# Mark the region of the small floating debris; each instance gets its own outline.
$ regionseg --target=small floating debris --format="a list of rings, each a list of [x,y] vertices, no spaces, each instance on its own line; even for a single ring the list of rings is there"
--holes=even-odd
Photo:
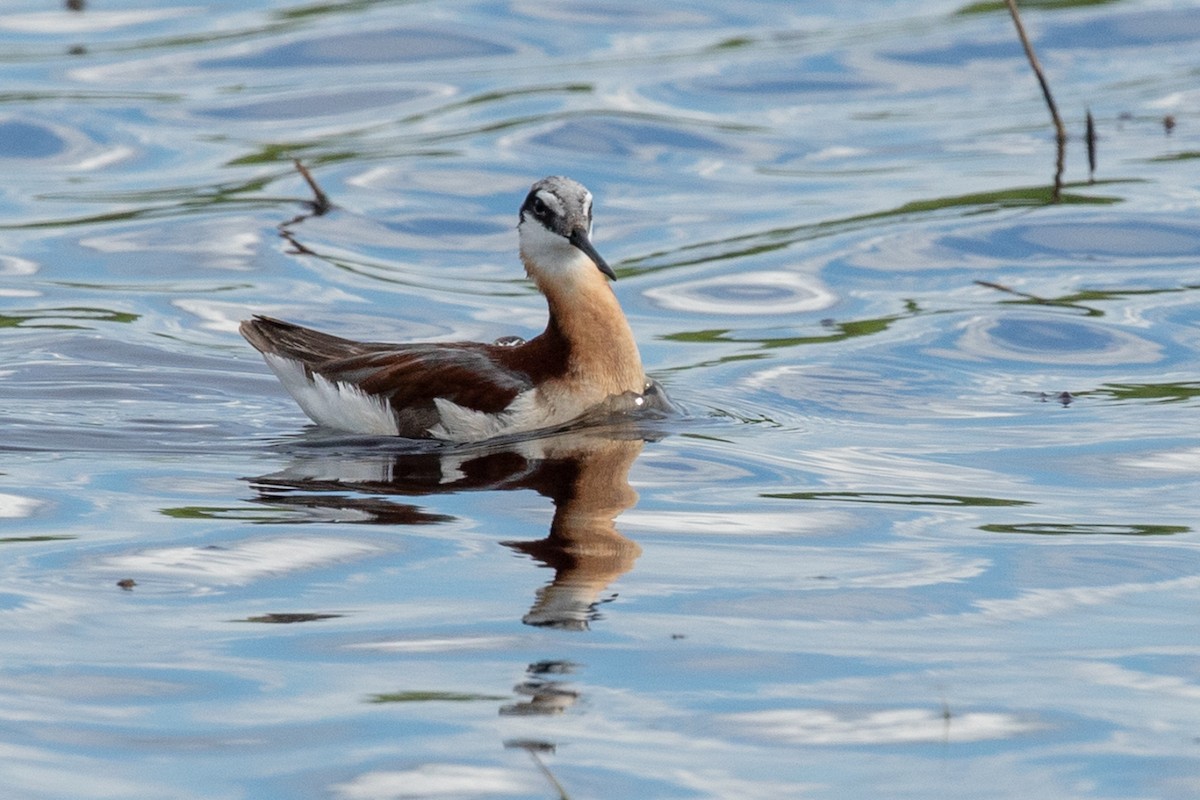
[[[136,581],[130,578],[126,578],[117,581],[116,585],[123,590],[130,591],[137,585]]]
[[[1042,392],[1022,392],[1022,394],[1033,397],[1039,402],[1047,403],[1050,402],[1056,402],[1065,407],[1069,406],[1076,399],[1074,395],[1068,391],[1052,392],[1040,391]]]
[[[1069,391],[1062,391],[1053,397],[1053,399],[1065,407],[1071,404],[1075,398]]]

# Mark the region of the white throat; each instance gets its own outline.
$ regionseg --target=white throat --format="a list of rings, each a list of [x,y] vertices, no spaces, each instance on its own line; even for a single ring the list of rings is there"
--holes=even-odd
[[[592,260],[563,237],[548,230],[535,219],[523,219],[518,226],[521,256],[531,277],[540,282],[544,281],[559,286],[568,287],[576,284],[579,280],[592,277],[590,273],[601,275]]]

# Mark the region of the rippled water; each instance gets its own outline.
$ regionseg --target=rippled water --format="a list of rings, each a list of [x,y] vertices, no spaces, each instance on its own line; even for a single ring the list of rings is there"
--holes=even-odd
[[[1195,2],[1062,3],[1024,13],[1070,131],[1064,203],[1047,205],[1054,157],[1047,114],[1002,4],[908,3],[213,3],[97,2],[80,12],[19,0],[0,15],[0,437],[0,795],[25,798],[806,797],[1186,798],[1199,793],[1200,648],[1197,644],[1200,358],[1200,238],[1196,66],[1200,10]],[[537,333],[545,311],[515,259],[515,210],[532,180],[553,172],[579,178],[597,195],[597,245],[621,276],[615,285],[653,373],[682,408],[678,417],[503,446],[437,452],[312,429],[235,329],[238,319],[264,312],[363,339],[484,339]],[[318,217],[291,159],[303,159],[337,208]],[[1094,184],[1081,141],[1088,108],[1099,132]]]

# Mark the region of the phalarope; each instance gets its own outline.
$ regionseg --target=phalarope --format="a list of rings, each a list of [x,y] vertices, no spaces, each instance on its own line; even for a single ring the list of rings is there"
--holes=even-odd
[[[519,211],[519,253],[527,274],[548,301],[549,317],[545,331],[528,342],[512,336],[493,343],[409,343],[356,342],[261,315],[240,324],[241,334],[256,348],[306,414],[317,424],[347,432],[469,442],[563,426],[585,417],[630,411],[666,402],[657,384],[647,379],[633,334],[608,282],[617,276],[592,245],[592,194],[582,185],[567,177],[551,176],[534,183]]]

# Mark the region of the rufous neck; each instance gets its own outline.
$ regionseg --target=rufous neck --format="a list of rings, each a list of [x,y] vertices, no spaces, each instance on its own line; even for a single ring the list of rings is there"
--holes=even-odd
[[[578,275],[570,282],[539,280],[535,272],[532,276],[547,299],[551,326],[564,339],[568,347],[572,370],[606,381],[610,394],[631,391],[640,393],[644,388],[645,377],[638,349],[632,331],[606,278],[596,269],[593,275]]]

